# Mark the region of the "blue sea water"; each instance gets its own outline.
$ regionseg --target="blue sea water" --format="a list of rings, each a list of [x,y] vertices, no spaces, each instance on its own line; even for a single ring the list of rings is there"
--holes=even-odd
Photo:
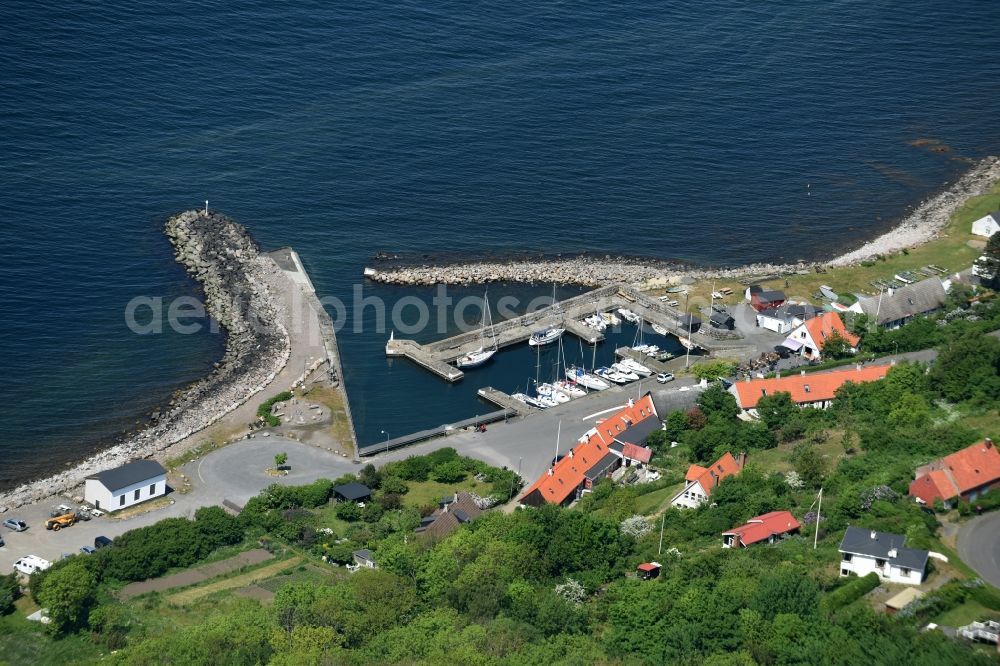
[[[0,382],[0,488],[50,471],[109,442],[178,389],[206,372],[222,352],[218,334],[136,336],[125,327],[123,309],[132,297],[195,294],[195,288],[173,261],[160,227],[168,214],[210,202],[245,223],[265,247],[297,247],[320,294],[349,298],[366,262],[377,250],[478,255],[487,250],[623,252],[714,264],[821,257],[862,242],[962,171],[968,159],[1000,151],[1000,4],[854,1],[759,3],[717,0],[694,3],[506,2],[273,3],[246,1],[22,3],[5,11],[0,56],[0,297],[6,381]],[[386,334],[352,332],[340,335],[348,387],[361,439],[367,442],[486,411],[474,390],[487,382],[510,391],[535,374],[535,360],[527,350],[501,353],[493,367],[451,387],[381,353]],[[428,290],[365,286],[365,295],[429,297]],[[919,139],[937,139],[947,152],[913,144]],[[542,287],[506,291],[523,296],[549,292]]]

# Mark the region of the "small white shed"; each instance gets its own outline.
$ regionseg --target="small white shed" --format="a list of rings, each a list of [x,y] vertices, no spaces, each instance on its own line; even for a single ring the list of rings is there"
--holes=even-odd
[[[989,238],[995,233],[1000,230],[1000,209],[976,220],[972,224],[972,234]]]
[[[100,472],[85,479],[85,501],[102,510],[112,512],[164,495],[166,491],[166,471],[158,462],[151,460],[136,460],[116,468]]]

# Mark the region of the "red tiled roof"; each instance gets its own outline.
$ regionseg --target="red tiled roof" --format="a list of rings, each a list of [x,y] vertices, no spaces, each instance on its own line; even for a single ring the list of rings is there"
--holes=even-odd
[[[833,399],[837,390],[847,382],[863,383],[884,378],[891,366],[887,365],[863,366],[860,370],[854,367],[804,375],[791,375],[787,377],[741,381],[732,384],[736,391],[739,405],[742,409],[754,409],[760,398],[782,392],[790,393],[792,401],[799,404]]]
[[[697,465],[691,465],[685,477],[688,482],[697,481],[704,490],[706,495],[710,495],[714,487],[724,478],[738,474],[742,470],[740,465],[731,453],[727,452],[708,468],[704,468]]]
[[[652,456],[652,450],[648,448],[629,443],[624,443],[622,453],[624,457],[632,459],[642,463],[648,463]]]
[[[857,347],[860,338],[847,330],[839,314],[835,312],[827,312],[805,322],[804,325],[815,343],[821,347],[829,337],[836,333],[845,340],[853,347]]]
[[[789,511],[774,511],[750,519],[746,524],[723,533],[724,536],[731,535],[737,536],[740,543],[746,546],[769,539],[773,535],[784,534],[800,528],[800,524]]]
[[[659,569],[660,565],[653,563],[643,563],[638,565],[637,569],[642,571],[649,572],[655,571]]]
[[[652,401],[651,394],[648,393],[641,398],[609,417],[600,422],[595,428],[603,443],[610,445],[616,437],[634,425],[648,418],[652,418],[657,416],[655,408]]]
[[[930,505],[937,498],[947,500],[985,485],[1000,481],[1000,454],[992,440],[986,439],[933,462],[917,470],[917,477],[910,485],[909,494],[922,499]]]
[[[656,415],[650,393],[603,421],[581,438],[580,443],[571,450],[571,454],[564,457],[542,475],[521,497],[522,502],[536,490],[547,503],[561,504],[585,482],[587,472],[609,452],[608,446],[614,442],[615,435],[640,420]]]

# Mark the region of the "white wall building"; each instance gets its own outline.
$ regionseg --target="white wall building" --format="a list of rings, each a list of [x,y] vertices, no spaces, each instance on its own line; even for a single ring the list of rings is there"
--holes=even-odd
[[[86,502],[101,510],[112,512],[164,495],[166,491],[166,470],[154,460],[136,460],[117,468],[100,472],[86,479],[84,496]]]
[[[995,233],[1000,230],[1000,209],[977,220],[972,223],[972,234],[984,237],[990,237]]]
[[[839,549],[841,554],[840,575],[845,576],[852,574],[863,576],[874,572],[884,581],[901,584],[919,585],[925,577],[929,551],[904,548],[905,536],[856,527],[848,527]]]

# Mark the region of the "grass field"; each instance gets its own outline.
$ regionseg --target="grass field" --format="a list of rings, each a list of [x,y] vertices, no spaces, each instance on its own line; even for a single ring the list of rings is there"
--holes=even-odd
[[[416,508],[427,505],[435,504],[441,499],[461,491],[472,491],[478,494],[487,494],[491,484],[476,481],[471,475],[464,480],[457,483],[444,484],[431,480],[420,482],[406,482],[410,490],[402,497],[404,505]]]
[[[678,484],[647,493],[638,497],[636,503],[636,509],[638,514],[643,515],[654,515],[667,508],[667,504],[683,487],[683,483]]]
[[[273,562],[239,575],[234,576],[204,585],[199,585],[169,596],[165,599],[167,603],[182,606],[189,605],[202,598],[217,592],[243,587],[266,579],[276,575],[283,570],[294,567],[302,561],[301,557],[296,556],[289,559]]]
[[[16,609],[12,614],[0,617],[0,664],[30,664],[37,666],[96,663],[105,652],[83,635],[73,635],[55,638],[40,623],[27,620],[26,615],[38,610],[29,597],[23,597],[16,602]]]
[[[995,620],[1000,619],[1000,611],[987,608],[977,601],[969,599],[964,604],[949,610],[935,618],[933,621],[938,624],[957,628],[968,624],[974,621],[982,621],[986,619],[991,619]]]
[[[319,586],[330,582],[345,575],[344,568],[332,571],[325,570],[311,564],[297,567],[289,573],[284,570],[269,578],[258,582],[258,586],[271,592],[276,592],[285,585],[291,583],[305,583]]]

